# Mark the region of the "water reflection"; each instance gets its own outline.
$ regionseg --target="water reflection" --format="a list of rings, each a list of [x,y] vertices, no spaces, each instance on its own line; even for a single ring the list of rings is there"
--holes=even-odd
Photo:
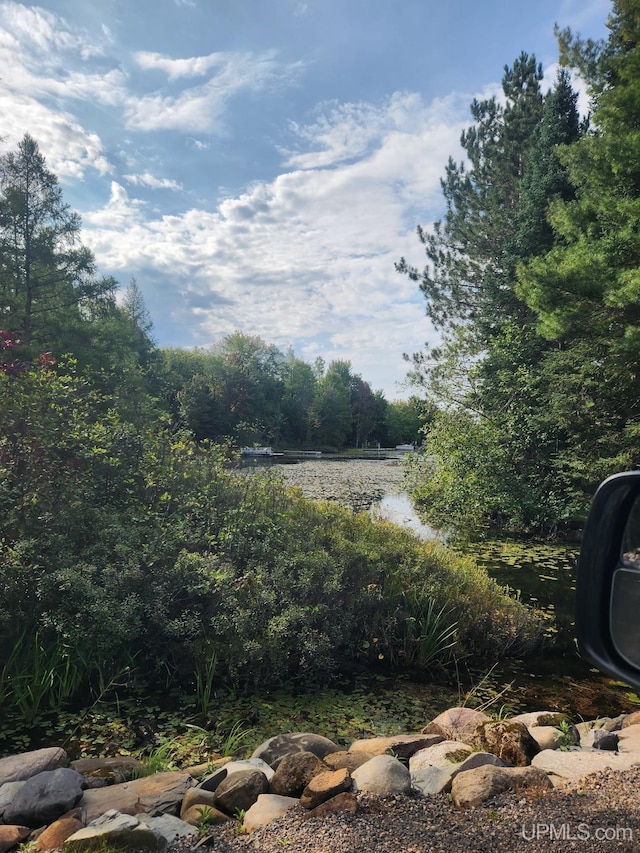
[[[374,517],[390,521],[409,529],[421,538],[446,542],[446,533],[434,529],[422,521],[416,512],[409,496],[406,492],[391,492],[384,495],[379,502],[372,507],[371,512]]]

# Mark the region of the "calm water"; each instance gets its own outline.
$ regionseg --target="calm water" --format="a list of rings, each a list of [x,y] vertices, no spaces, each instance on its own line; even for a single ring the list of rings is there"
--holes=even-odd
[[[506,587],[523,602],[540,610],[545,621],[545,641],[539,654],[525,662],[510,662],[498,666],[486,678],[486,687],[495,692],[505,689],[504,698],[505,706],[518,710],[534,710],[548,708],[566,711],[574,717],[588,719],[636,710],[640,701],[628,686],[602,675],[583,661],[578,653],[574,637],[575,568],[579,550],[577,546],[562,546],[533,542],[495,541],[474,544],[461,549],[473,556],[499,584]],[[415,511],[406,492],[385,495],[373,513],[407,527],[425,539],[447,540],[443,535],[425,525]],[[475,675],[479,682],[486,674],[479,673]]]
[[[489,673],[472,673],[472,679],[480,683],[492,695],[504,689],[504,705],[514,710],[532,710],[550,708],[566,711],[574,718],[588,719],[636,710],[640,701],[629,687],[606,677],[590,667],[580,658],[575,644],[573,620],[577,548],[534,542],[497,541],[477,543],[465,548],[494,579],[525,603],[541,610],[545,623],[545,641],[539,655],[524,662],[510,661],[499,665]],[[372,514],[405,526],[423,538],[446,541],[446,536],[425,524],[415,511],[408,495],[397,486],[393,486],[371,509]],[[304,472],[308,470],[310,481],[317,464],[310,466],[304,463],[294,466],[303,481],[295,483],[305,489]],[[348,464],[357,466],[357,460],[351,459]]]

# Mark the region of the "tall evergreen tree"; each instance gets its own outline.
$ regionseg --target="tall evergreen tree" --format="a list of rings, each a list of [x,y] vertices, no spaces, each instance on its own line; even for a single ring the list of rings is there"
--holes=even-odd
[[[41,349],[53,349],[60,353],[72,348],[73,336],[70,331],[77,328],[81,320],[80,308],[85,301],[111,295],[115,284],[112,279],[96,280],[94,258],[88,249],[79,244],[80,218],[63,202],[61,189],[55,175],[50,172],[35,140],[26,134],[15,151],[0,157],[0,323],[12,331],[18,332],[25,344]]]
[[[559,157],[576,189],[575,199],[557,199],[551,207],[550,220],[558,239],[548,253],[520,267],[518,293],[535,313],[539,331],[554,349],[554,410],[571,438],[565,461],[569,489],[588,495],[603,476],[624,467],[637,467],[640,462],[638,447],[640,432],[640,132],[640,0],[615,0],[608,24],[610,33],[606,42],[583,41],[567,30],[559,34],[563,60],[579,70],[585,77],[592,100],[594,130],[572,146],[559,151]]]
[[[523,53],[503,77],[504,108],[493,99],[471,107],[476,124],[461,136],[469,158],[468,165],[449,163],[442,185],[447,209],[445,219],[429,233],[419,232],[430,262],[421,275],[401,261],[398,268],[418,280],[427,300],[427,312],[441,330],[444,342],[438,349],[415,358],[415,375],[443,409],[429,432],[430,453],[436,458],[436,468],[419,488],[437,521],[450,524],[452,520],[476,528],[488,527],[520,530],[554,525],[559,510],[550,482],[549,458],[557,448],[558,437],[546,415],[545,383],[541,367],[550,344],[536,331],[536,316],[515,288],[517,265],[553,246],[555,236],[545,219],[550,200],[571,197],[573,191],[565,170],[555,153],[558,144],[571,144],[580,133],[575,97],[566,74],[560,73],[554,89],[544,98],[540,90],[541,70],[533,58]]]

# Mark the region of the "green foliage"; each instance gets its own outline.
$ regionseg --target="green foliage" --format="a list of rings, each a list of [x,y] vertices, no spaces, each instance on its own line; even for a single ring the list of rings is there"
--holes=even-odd
[[[410,534],[333,505],[313,503],[284,487],[275,476],[240,473],[228,468],[220,449],[195,444],[186,434],[140,432],[121,421],[116,410],[73,371],[44,367],[1,378],[13,403],[0,414],[5,419],[2,464],[10,489],[2,497],[2,569],[5,592],[0,619],[1,648],[15,651],[0,659],[0,665],[16,673],[15,687],[5,691],[5,701],[26,719],[54,701],[47,695],[19,698],[20,672],[30,667],[17,652],[16,624],[39,639],[27,658],[41,675],[30,684],[30,691],[48,688],[58,706],[83,685],[103,682],[126,667],[184,678],[195,672],[195,695],[201,714],[208,714],[215,687],[228,682],[245,689],[284,684],[321,685],[362,666],[371,656],[363,652],[363,641],[380,637],[378,666],[434,666],[449,656],[491,658],[532,639],[532,628],[518,603],[507,598],[468,562],[416,541]],[[30,412],[17,441],[13,424],[26,411]]]
[[[449,164],[442,184],[448,214],[429,234],[419,231],[429,262],[422,275],[402,262],[397,267],[420,283],[431,319],[443,330],[442,346],[414,357],[413,377],[440,409],[425,430],[430,461],[415,484],[417,497],[428,519],[467,538],[506,533],[551,535],[580,525],[597,475],[628,458],[634,431],[617,417],[628,367],[608,358],[593,317],[559,286],[557,261],[545,266],[544,254],[564,251],[553,212],[575,204],[576,183],[565,151],[579,150],[587,138],[576,111],[576,97],[565,71],[559,72],[555,87],[543,98],[540,88],[541,73],[533,58],[523,54],[503,76],[504,108],[493,99],[470,107],[476,123],[461,137],[470,165]],[[529,275],[544,266],[538,280],[550,300],[581,317],[589,333],[589,348],[570,350],[561,336],[548,334],[541,316],[541,302],[524,286],[525,269]],[[607,438],[606,421],[615,423]],[[576,255],[575,272],[583,268]]]
[[[385,406],[346,361],[310,368],[257,338],[236,332],[211,352],[166,353],[158,365],[141,291],[133,281],[120,308],[114,300],[114,282],[94,282],[91,253],[73,247],[80,222],[64,207],[55,177],[48,172],[33,140],[26,136],[17,154],[0,159],[0,289],[7,328],[0,335],[0,521],[0,698],[3,720],[77,742],[81,751],[88,728],[103,727],[105,747],[130,751],[137,738],[126,715],[150,683],[182,693],[192,718],[210,724],[214,739],[199,744],[236,752],[252,734],[244,722],[227,724],[215,717],[220,690],[233,689],[239,696],[264,687],[318,688],[371,667],[379,669],[436,668],[452,658],[485,660],[528,647],[536,638],[535,620],[466,559],[419,542],[406,532],[329,504],[312,503],[271,476],[239,471],[225,444],[210,444],[209,437],[277,442],[286,431],[284,402],[305,421],[306,436],[333,443],[361,443],[384,426]],[[56,357],[18,348],[19,332],[30,346],[47,342],[63,326],[71,355]],[[172,740],[162,740],[147,761],[156,765],[178,760]],[[66,713],[70,703],[85,703],[84,715],[69,728]],[[403,424],[415,419],[416,405],[391,407]],[[39,185],[23,185],[24,169],[34,167]],[[32,223],[36,230],[17,240],[15,225]],[[106,700],[116,701],[117,713],[104,713]],[[159,398],[165,398],[172,412],[160,413]],[[158,704],[147,711],[157,718],[162,712]]]

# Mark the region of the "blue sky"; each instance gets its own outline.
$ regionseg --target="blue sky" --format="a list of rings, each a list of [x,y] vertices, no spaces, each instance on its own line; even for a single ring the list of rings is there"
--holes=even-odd
[[[404,352],[415,352],[434,339],[417,286],[393,270],[400,256],[422,267],[424,257],[414,232],[418,223],[426,227],[443,212],[439,183],[449,154],[460,159],[459,133],[468,123],[472,97],[498,93],[503,68],[524,50],[537,56],[551,84],[557,61],[554,22],[595,38],[604,36],[610,0],[446,0],[59,0],[37,4],[0,1],[0,109],[3,117],[1,150],[12,149],[27,131],[34,137],[63,186],[65,199],[83,217],[82,241],[94,251],[100,273],[113,275],[125,287],[134,276],[144,295],[159,346],[208,347],[237,328],[296,353],[300,358],[349,359],[354,370],[390,399],[406,397]]]

